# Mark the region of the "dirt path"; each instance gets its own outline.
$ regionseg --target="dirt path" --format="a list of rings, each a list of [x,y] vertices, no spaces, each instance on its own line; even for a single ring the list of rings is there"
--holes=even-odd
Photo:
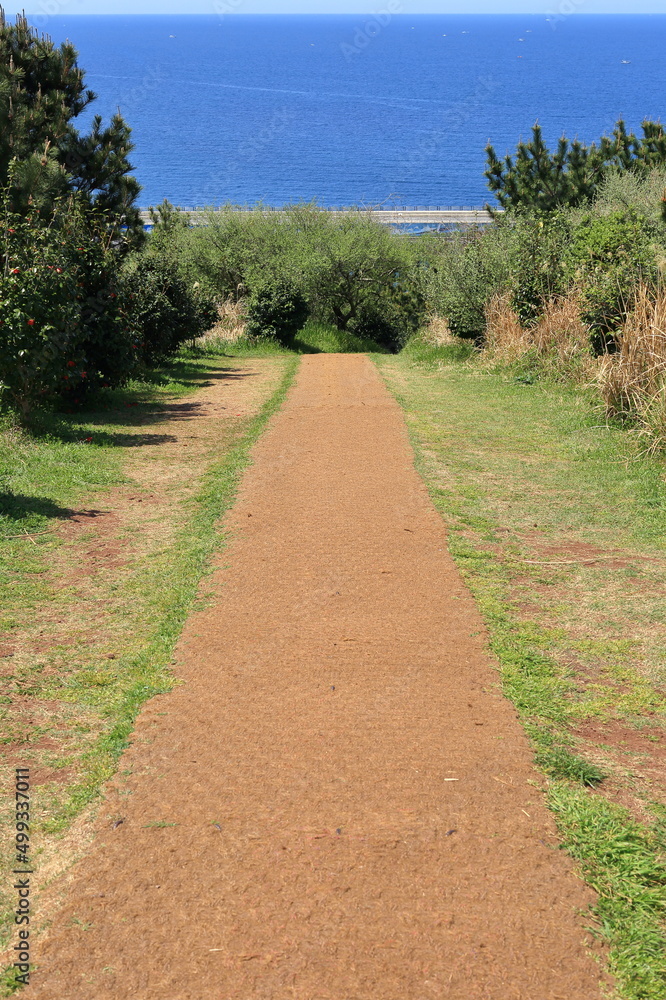
[[[140,718],[134,740],[100,817],[98,842],[74,875],[67,903],[36,957],[41,966],[27,995],[42,1000],[432,1000],[598,1000],[598,968],[585,949],[575,910],[591,901],[565,856],[553,848],[554,828],[534,781],[526,742],[511,706],[496,693],[496,675],[484,652],[482,623],[446,551],[444,528],[414,470],[402,416],[367,357],[324,355],[305,358],[287,403],[261,440],[229,524],[235,537],[212,578],[215,599],[191,618],[179,648],[180,687],[151,702]]]

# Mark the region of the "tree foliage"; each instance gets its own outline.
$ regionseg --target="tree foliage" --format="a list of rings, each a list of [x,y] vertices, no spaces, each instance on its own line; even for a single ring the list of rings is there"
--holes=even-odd
[[[131,173],[132,167],[128,159],[132,146],[129,127],[118,113],[114,116],[105,128],[99,115],[95,117],[88,134],[80,134],[73,122],[95,99],[95,94],[85,87],[83,70],[78,66],[76,49],[68,41],[57,48],[47,36],[40,36],[32,29],[24,15],[17,16],[15,24],[9,24],[0,8],[0,188],[8,187],[11,211],[18,213],[50,216],[57,201],[70,195],[115,231],[115,238],[132,242],[140,240],[143,232],[138,208],[134,205],[141,187]]]
[[[582,319],[590,328],[593,346],[597,352],[605,351],[614,341],[614,335],[627,318],[634,306],[636,292],[639,286],[655,289],[659,281],[659,274],[655,226],[633,210],[596,217],[591,214],[585,217],[572,232],[562,255],[562,272],[566,286],[578,288],[582,298]]]
[[[611,136],[603,136],[599,142],[586,145],[578,140],[569,141],[565,136],[561,138],[554,152],[549,149],[544,140],[541,127],[537,122],[533,127],[531,141],[519,143],[515,157],[508,155],[500,161],[492,144],[486,150],[488,167],[485,173],[489,187],[504,209],[543,213],[566,207],[574,207],[591,201],[609,172],[630,170],[643,173],[666,164],[666,136],[662,123],[645,120],[642,124],[642,137],[627,132],[625,121],[619,120]]]
[[[513,228],[507,230],[511,237],[507,255],[509,266],[509,284],[512,292],[513,306],[523,324],[527,326],[538,321],[547,303],[566,292],[566,283],[562,263],[564,254],[571,236],[573,224],[569,214],[563,211],[554,211],[544,216],[526,215],[519,218]]]
[[[363,211],[337,216],[311,203],[288,206],[282,213],[267,212],[260,207],[252,211],[240,211],[231,206],[209,213],[207,226],[193,235],[192,251],[203,279],[219,297],[238,299],[253,295],[268,282],[285,284],[297,290],[305,300],[314,319],[335,325],[340,330],[364,330],[374,323],[376,312],[391,314],[392,336],[404,340],[421,306],[412,280],[416,264],[410,242],[396,236]]]
[[[125,267],[122,286],[124,307],[129,329],[133,331],[138,354],[142,362],[148,365],[158,364],[174,354],[184,342],[198,338],[216,322],[217,312],[211,299],[192,286],[180,272],[177,263],[165,256],[150,251],[134,255]]]
[[[309,312],[307,303],[301,292],[292,284],[284,280],[259,285],[249,298],[247,312],[247,334],[252,337],[270,337],[287,346],[290,341],[306,322]]]
[[[133,372],[137,359],[136,347],[124,315],[119,287],[115,253],[109,248],[104,228],[93,229],[90,218],[72,209],[49,224],[35,225],[19,214],[9,213],[6,197],[3,215],[4,227],[0,241],[0,399],[24,414],[61,396],[77,403],[92,386],[119,384]]]
[[[469,233],[455,233],[445,237],[431,237],[425,251],[426,265],[420,269],[420,284],[428,309],[432,313],[446,317],[451,331],[464,339],[480,339],[485,329],[485,306],[491,296],[506,286],[509,278],[512,229],[499,222],[486,230]]]
[[[155,242],[170,241],[180,233],[188,229],[191,224],[190,216],[165,198],[158,207],[150,206],[148,211],[152,227],[152,237]]]

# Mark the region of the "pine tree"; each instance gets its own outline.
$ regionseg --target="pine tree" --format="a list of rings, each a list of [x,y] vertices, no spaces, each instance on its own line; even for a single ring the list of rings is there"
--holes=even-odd
[[[624,121],[619,119],[611,137],[603,136],[598,144],[585,145],[578,140],[571,142],[563,136],[559,141],[556,150],[551,153],[544,141],[541,127],[538,122],[533,126],[531,142],[518,144],[515,158],[508,155],[501,161],[491,144],[486,149],[488,167],[485,173],[488,183],[503,208],[519,211],[549,212],[558,208],[577,206],[593,199],[600,183],[609,170],[631,170],[643,172],[666,164],[666,135],[660,122],[644,121],[642,125],[643,137],[628,133]]]
[[[65,168],[68,174],[69,187],[87,207],[93,210],[97,218],[110,226],[123,226],[131,233],[143,235],[143,225],[136,202],[141,186],[131,174],[132,166],[127,158],[133,147],[130,139],[131,130],[120,114],[115,114],[107,128],[103,128],[101,116],[95,116],[90,133],[81,137],[72,130],[69,138],[63,148]]]
[[[131,173],[132,168],[128,158],[133,147],[130,138],[131,131],[120,115],[115,115],[107,128],[103,128],[101,118],[95,117],[90,133],[80,135],[73,122],[95,99],[96,95],[85,87],[83,70],[78,66],[76,49],[68,42],[56,47],[48,36],[40,36],[32,29],[24,15],[18,15],[14,24],[8,23],[0,7],[0,187],[8,188],[12,210],[23,214],[40,212],[44,215],[49,213],[58,199],[69,195],[88,208],[109,228],[138,239],[143,231],[135,202],[141,187]]]

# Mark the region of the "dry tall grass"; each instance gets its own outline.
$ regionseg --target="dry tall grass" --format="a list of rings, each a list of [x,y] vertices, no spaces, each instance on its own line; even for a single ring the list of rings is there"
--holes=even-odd
[[[531,346],[528,331],[523,328],[517,315],[511,305],[511,293],[504,292],[493,295],[486,305],[486,323],[485,344],[487,353],[498,361],[513,361],[528,351]]]
[[[566,296],[553,299],[547,303],[542,316],[531,332],[534,345],[540,354],[554,353],[564,365],[582,356],[591,358],[590,341],[590,330],[581,319],[581,306],[578,294],[573,292]]]
[[[427,324],[423,329],[423,338],[426,342],[435,346],[442,346],[459,342],[451,332],[448,322],[446,318],[435,315],[429,317]]]
[[[219,319],[215,326],[204,335],[199,342],[202,347],[212,342],[223,341],[233,342],[245,336],[245,327],[246,321],[242,301],[238,302],[228,299],[218,306]]]
[[[650,449],[654,450],[666,447],[666,289],[660,289],[656,295],[643,286],[638,292],[634,311],[630,314],[618,338],[618,352],[603,358],[599,369],[598,380],[608,416],[636,419],[650,439]]]
[[[492,298],[486,308],[486,346],[489,357],[493,360],[503,362],[512,362],[531,352],[537,362],[545,364],[556,373],[559,368],[569,376],[573,368],[583,370],[591,364],[590,343],[590,332],[580,317],[580,301],[575,293],[549,301],[538,323],[524,328],[512,307],[510,293],[505,292]]]

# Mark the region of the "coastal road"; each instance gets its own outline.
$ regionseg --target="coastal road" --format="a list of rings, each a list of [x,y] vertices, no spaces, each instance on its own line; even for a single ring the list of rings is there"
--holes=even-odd
[[[443,226],[461,226],[488,225],[493,221],[493,217],[485,208],[456,208],[450,209],[428,208],[406,208],[402,209],[369,210],[355,209],[351,210],[337,209],[327,210],[334,217],[360,213],[369,215],[373,220],[387,224],[399,225],[410,224],[437,224]],[[206,225],[210,214],[200,209],[181,209],[189,215],[193,225]],[[142,211],[141,216],[144,224],[150,224],[151,220],[149,211]],[[266,214],[282,214],[279,209],[266,209]],[[244,214],[241,210],[237,214]]]

